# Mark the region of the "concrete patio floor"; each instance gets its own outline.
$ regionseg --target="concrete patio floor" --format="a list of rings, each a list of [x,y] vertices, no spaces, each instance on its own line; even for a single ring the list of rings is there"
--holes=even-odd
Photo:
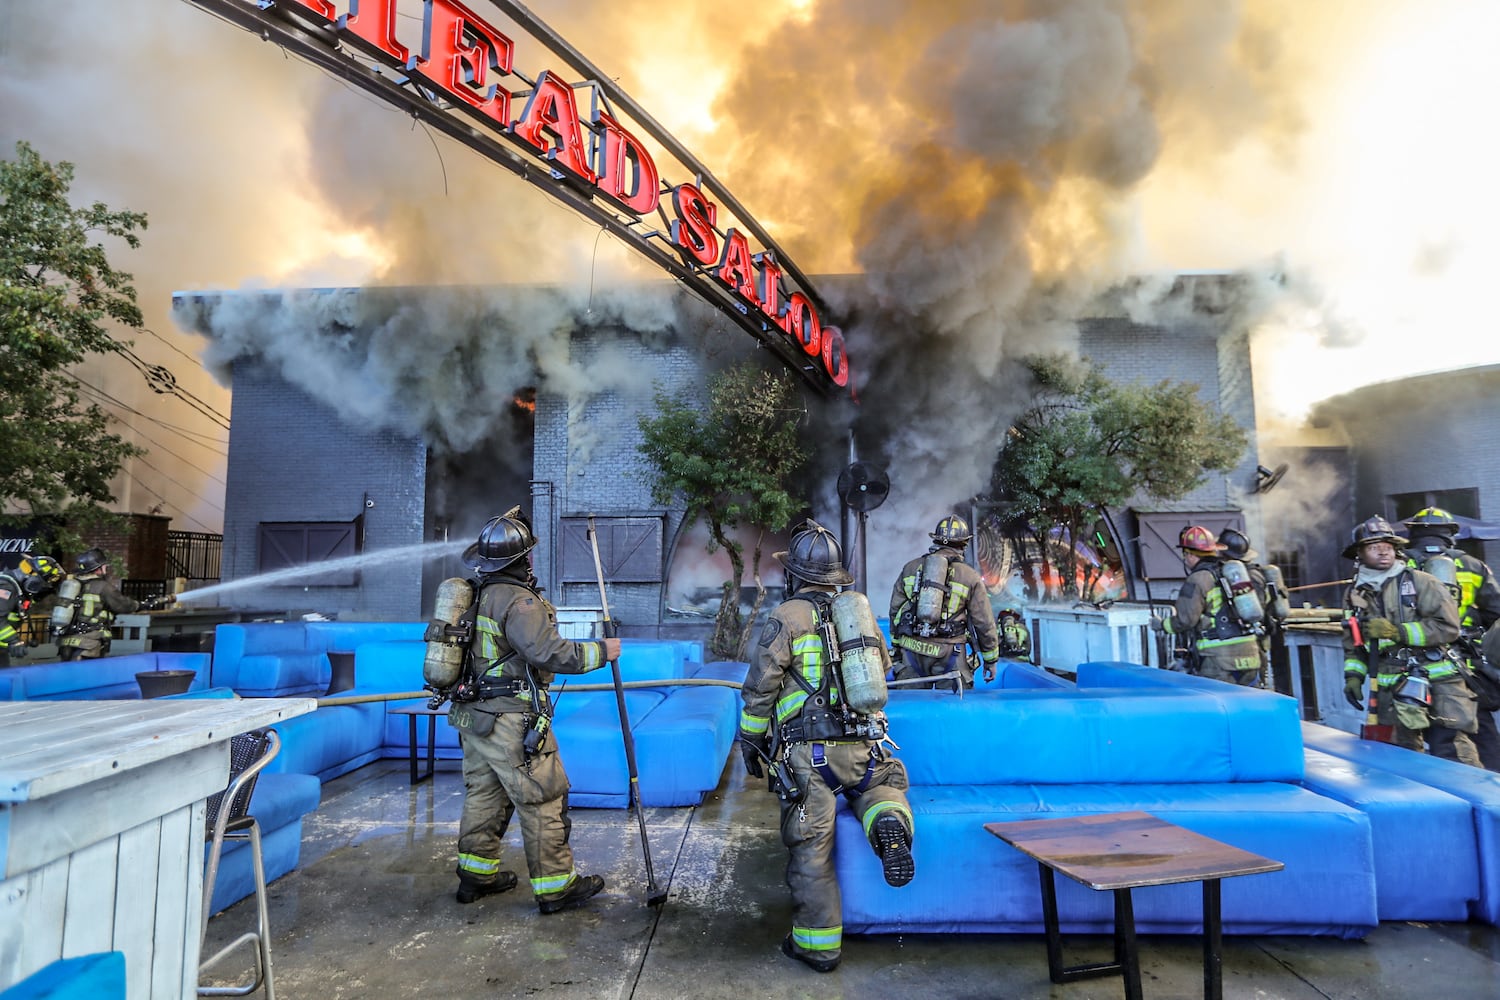
[[[518,828],[508,833],[506,866],[521,869],[522,889],[461,906],[455,901],[454,848],[463,790],[456,762],[441,762],[435,778],[411,786],[406,761],[380,761],[324,785],[322,806],[305,820],[301,866],[269,887],[275,990],[283,998],[523,997],[634,998],[1053,998],[1079,1000],[1124,996],[1118,976],[1057,986],[1049,982],[1042,935],[891,935],[846,937],[842,967],[823,976],[782,956],[777,948],[791,921],[774,797],[743,776],[734,754],[718,788],[699,807],[645,810],[656,877],[670,892],[664,907],[648,908],[638,824],[628,810],[573,810],[573,842],[580,872],[603,874],[608,887],[583,908],[542,917],[526,891]],[[1485,924],[1387,923],[1359,942],[1294,936],[1225,937],[1223,952],[1224,997],[1302,1000],[1437,997],[1453,1000],[1500,997],[1500,931]],[[1197,937],[1145,935],[1139,943],[1146,1000],[1203,996],[1202,950]],[[210,920],[205,955],[254,925],[254,899],[244,900]],[[1065,957],[1070,964],[1109,959],[1110,938],[1066,936]],[[238,967],[250,974],[249,949],[222,964],[204,983],[227,983]]]

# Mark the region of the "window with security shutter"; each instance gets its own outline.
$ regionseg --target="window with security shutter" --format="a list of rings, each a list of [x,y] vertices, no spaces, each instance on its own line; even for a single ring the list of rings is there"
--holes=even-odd
[[[611,583],[654,583],[662,581],[664,518],[649,516],[620,516],[616,517],[596,517],[594,521],[598,539],[599,561],[605,580]],[[587,532],[589,521],[587,517],[566,517],[560,518],[559,575],[563,583],[596,582],[598,578],[591,544]]]
[[[360,521],[347,522],[263,522],[259,525],[257,571],[264,574],[312,564],[333,562],[357,555],[360,549]],[[359,571],[351,566],[289,575],[286,579],[266,581],[270,586],[357,586],[360,581]]]

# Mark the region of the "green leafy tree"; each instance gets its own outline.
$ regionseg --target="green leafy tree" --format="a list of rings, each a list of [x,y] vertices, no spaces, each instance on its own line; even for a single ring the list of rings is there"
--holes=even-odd
[[[1120,385],[1106,378],[1097,364],[1049,354],[1026,360],[1037,391],[1031,406],[1015,421],[997,459],[990,488],[996,497],[1010,502],[1013,513],[1029,518],[1037,527],[1063,527],[1068,541],[1062,585],[1064,595],[1076,593],[1077,571],[1075,540],[1082,525],[1092,523],[1098,509],[1122,504],[1136,494],[1167,501],[1179,499],[1201,484],[1209,472],[1229,470],[1241,459],[1248,435],[1234,420],[1201,402],[1196,384],[1164,381],[1152,386]]]
[[[710,648],[720,658],[744,659],[752,628],[765,596],[760,570],[764,533],[784,531],[805,503],[793,490],[805,459],[797,437],[801,407],[798,387],[788,375],[767,372],[747,363],[719,372],[709,381],[707,405],[689,393],[674,397],[657,388],[654,414],[643,415],[638,422],[644,438],[638,449],[653,467],[652,496],[657,503],[685,502],[688,524],[701,517],[709,530],[708,552],[723,548],[731,561],[733,577],[725,581]],[[757,595],[747,616],[739,599],[746,569],[744,545],[731,534],[744,525],[760,529],[749,560]]]
[[[70,162],[46,163],[28,143],[19,142],[14,160],[0,162],[0,503],[12,523],[42,515],[62,521],[53,543],[70,549],[80,541],[77,529],[111,519],[105,505],[115,500],[109,485],[127,458],[141,451],[109,430],[109,417],[95,404],[84,405],[68,369],[90,355],[120,351],[121,346],[104,327],[106,321],[137,329],[143,321],[130,274],[111,267],[100,237],[117,238],[134,250],[148,222],[143,214],[111,210],[100,202],[86,208],[74,207],[67,199],[74,172]]]

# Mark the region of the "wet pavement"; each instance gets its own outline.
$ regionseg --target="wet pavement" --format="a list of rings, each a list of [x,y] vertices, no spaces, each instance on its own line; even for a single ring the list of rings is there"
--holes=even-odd
[[[632,998],[1051,998],[1081,1000],[1124,996],[1119,977],[1051,985],[1041,935],[887,935],[846,937],[841,968],[821,975],[781,955],[777,948],[791,921],[774,797],[744,777],[733,754],[718,789],[696,808],[646,809],[648,839],[659,885],[669,891],[665,906],[649,908],[639,826],[628,810],[573,810],[573,841],[579,872],[603,874],[607,888],[582,908],[543,917],[526,890],[518,827],[508,832],[505,864],[521,870],[523,888],[462,906],[455,901],[454,849],[463,788],[456,762],[440,762],[436,777],[412,787],[405,760],[380,761],[324,785],[320,810],[306,817],[300,867],[269,887],[275,990],[281,998],[525,997]],[[1225,937],[1222,957],[1225,998],[1446,998],[1500,998],[1500,931],[1483,924],[1387,923],[1360,941],[1291,936]],[[1145,1000],[1203,996],[1202,949],[1197,937],[1145,935],[1139,940]],[[206,955],[254,925],[254,899],[244,900],[210,920]],[[1110,938],[1066,936],[1064,957],[1069,964],[1109,959]],[[250,970],[248,948],[243,963],[228,959],[206,983],[227,983],[238,966]]]

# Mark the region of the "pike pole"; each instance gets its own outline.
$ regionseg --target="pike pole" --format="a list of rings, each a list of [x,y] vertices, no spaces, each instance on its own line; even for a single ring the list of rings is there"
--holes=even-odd
[[[648,906],[660,906],[666,901],[667,892],[657,885],[640,798],[634,739],[629,722],[618,658],[613,658],[610,662],[624,744],[629,780],[628,792],[638,823],[648,883]],[[614,638],[617,634],[617,628],[610,615],[605,588],[605,583],[597,540],[594,518],[591,514],[588,519],[587,535],[591,546],[597,576],[603,619],[604,638]]]

